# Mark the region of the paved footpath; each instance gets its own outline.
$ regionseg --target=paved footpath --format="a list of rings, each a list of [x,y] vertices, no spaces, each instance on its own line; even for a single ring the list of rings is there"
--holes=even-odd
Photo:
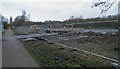
[[[2,55],[2,66],[5,67],[38,67],[38,66],[34,61],[30,55],[26,50],[21,42],[15,38],[12,30],[10,29],[9,28],[3,36],[4,39],[5,37],[5,41],[3,41],[2,52],[3,50]]]

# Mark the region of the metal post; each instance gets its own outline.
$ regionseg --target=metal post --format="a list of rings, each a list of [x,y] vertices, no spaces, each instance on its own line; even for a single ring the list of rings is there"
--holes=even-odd
[[[2,68],[2,40],[3,36],[2,38],[3,29],[2,16],[0,13],[0,68]]]
[[[73,24],[71,24],[72,28],[72,37],[74,35],[73,28]],[[72,38],[72,45],[74,48],[74,41],[73,43],[74,40]]]
[[[50,24],[50,32],[52,35],[52,24]]]

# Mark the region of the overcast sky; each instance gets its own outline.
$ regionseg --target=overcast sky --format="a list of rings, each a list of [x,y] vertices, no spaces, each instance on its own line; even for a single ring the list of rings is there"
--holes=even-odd
[[[68,19],[72,16],[79,16],[77,17],[82,16],[84,18],[91,18],[101,16],[99,17],[104,16],[117,14],[117,1],[110,9],[110,10],[103,14],[101,14],[99,8],[91,8],[92,4],[92,0],[2,0],[4,1],[0,1],[1,5],[0,4],[0,8],[2,8],[2,10],[0,10],[0,13],[6,17],[9,18],[11,15],[14,18],[19,15],[21,15],[21,11],[22,9],[24,10],[31,15],[31,21],[37,21],[52,20],[63,20]]]

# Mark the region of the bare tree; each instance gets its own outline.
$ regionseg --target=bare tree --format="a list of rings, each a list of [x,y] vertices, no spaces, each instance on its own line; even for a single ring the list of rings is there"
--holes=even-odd
[[[16,17],[15,20],[16,21],[20,20],[24,22],[27,21],[31,20],[30,19],[30,14],[28,14],[27,15],[26,10],[22,10],[22,15]]]
[[[22,10],[22,16],[26,16],[26,11],[24,10]]]
[[[31,14],[27,14],[26,19],[26,21],[30,21],[31,16],[29,15]]]
[[[91,6],[92,8],[95,7],[99,7],[101,11],[101,13],[104,13],[109,10],[112,6],[117,0],[93,0],[93,5]]]

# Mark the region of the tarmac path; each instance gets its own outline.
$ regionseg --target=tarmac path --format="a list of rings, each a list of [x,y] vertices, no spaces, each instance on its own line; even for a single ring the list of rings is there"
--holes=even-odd
[[[15,38],[12,30],[10,29],[9,28],[6,32],[5,34],[4,32],[3,38],[5,38],[5,41],[3,41],[2,52],[2,66],[5,67],[38,67],[38,66],[34,61],[30,55],[26,50],[21,42]]]

